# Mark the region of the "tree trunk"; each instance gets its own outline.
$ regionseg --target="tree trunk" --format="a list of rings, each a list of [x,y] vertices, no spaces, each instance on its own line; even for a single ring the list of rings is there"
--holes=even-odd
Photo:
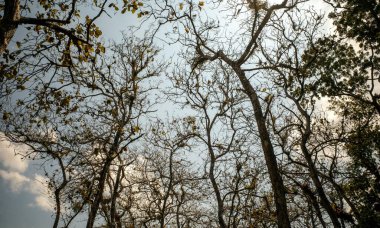
[[[243,87],[251,102],[252,106],[254,110],[254,114],[259,132],[259,135],[265,159],[271,182],[275,200],[277,220],[277,224],[279,228],[290,228],[290,222],[287,208],[286,197],[286,191],[284,186],[282,177],[278,168],[277,162],[273,147],[265,121],[265,118],[262,111],[260,101],[256,92],[240,67],[236,66],[232,66],[240,81]]]
[[[330,202],[327,197],[324,190],[321,182],[319,178],[317,170],[307,147],[307,143],[310,137],[311,133],[311,122],[310,115],[303,109],[298,101],[291,97],[290,97],[296,104],[298,110],[301,114],[306,120],[305,126],[305,130],[302,134],[301,146],[301,150],[306,160],[310,174],[309,174],[316,188],[318,194],[320,198],[320,202],[322,206],[328,214],[332,222],[334,227],[338,228],[342,227],[337,217],[336,213],[333,209]]]
[[[209,174],[209,178],[212,184],[217,201],[218,209],[218,218],[219,226],[222,228],[226,228],[227,226],[224,219],[223,215],[224,209],[223,202],[218,185],[217,184],[214,173],[215,163],[216,159],[212,148],[211,146],[210,137],[209,139],[209,143],[208,147],[210,155],[210,163]]]
[[[123,166],[119,166],[117,173],[116,179],[113,192],[112,194],[111,207],[110,213],[111,221],[110,228],[114,228],[117,227],[116,224],[117,217],[116,206],[116,201],[118,193],[118,189],[121,181],[121,174]]]
[[[61,203],[60,196],[61,192],[66,186],[68,182],[66,177],[65,168],[62,159],[59,157],[57,157],[60,167],[62,171],[62,177],[63,181],[55,191],[54,194],[56,205],[55,217],[54,221],[53,228],[57,228],[58,227],[61,214]]]
[[[17,23],[15,23],[16,21],[20,19],[20,4],[19,0],[5,0],[4,10],[4,14],[2,19],[0,21],[0,54],[4,52],[7,48],[11,39],[12,39],[16,31],[17,27]]]
[[[107,174],[109,170],[112,161],[113,160],[108,158],[104,164],[99,178],[99,183],[97,187],[97,191],[96,192],[94,201],[91,206],[89,215],[87,223],[86,228],[93,228],[98,209],[103,198],[103,194],[105,182],[106,180]]]
[[[316,188],[318,194],[320,198],[320,202],[325,209],[329,216],[332,222],[334,227],[341,227],[340,223],[335,212],[331,206],[330,202],[327,197],[325,193],[317,173],[317,171],[310,155],[305,144],[306,142],[303,138],[302,142],[301,149],[306,160],[309,168],[310,176]]]

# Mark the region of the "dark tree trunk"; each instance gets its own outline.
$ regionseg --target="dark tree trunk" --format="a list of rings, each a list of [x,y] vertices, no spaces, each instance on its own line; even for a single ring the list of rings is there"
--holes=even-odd
[[[114,187],[113,193],[112,195],[111,206],[110,215],[111,219],[111,223],[110,228],[114,228],[117,227],[116,224],[117,217],[116,206],[116,201],[118,193],[119,186],[120,184],[121,174],[123,166],[119,166],[117,173],[116,180]]]
[[[209,140],[208,145],[209,143],[208,147],[210,155],[210,163],[209,174],[209,178],[212,184],[217,201],[218,209],[218,221],[221,228],[226,228],[227,226],[224,219],[223,215],[224,209],[223,202],[218,185],[217,184],[216,179],[214,173],[215,166],[215,162],[216,160],[215,155],[211,146],[210,136],[210,132],[208,131],[209,138],[207,139]]]
[[[284,186],[282,177],[279,170],[274,150],[265,121],[259,98],[255,90],[240,67],[236,66],[232,66],[240,81],[243,87],[251,102],[252,106],[254,110],[254,114],[259,132],[259,135],[265,159],[271,182],[275,200],[277,220],[277,224],[279,228],[290,228],[290,222],[287,208],[286,197],[286,191]]]
[[[89,216],[87,222],[86,228],[93,228],[96,216],[101,202],[103,198],[103,194],[105,183],[107,176],[112,160],[113,159],[107,159],[102,168],[102,170],[99,179],[99,183],[97,186],[97,188],[94,201],[91,206]]]
[[[310,172],[310,176],[316,188],[318,194],[320,198],[320,202],[322,206],[328,214],[332,222],[334,227],[339,228],[341,227],[341,225],[336,214],[331,205],[331,204],[326,195],[321,182],[319,178],[317,169],[314,163],[307,147],[307,143],[310,137],[311,133],[311,122],[310,115],[303,109],[298,101],[292,97],[286,95],[295,102],[298,110],[305,119],[306,121],[304,125],[306,131],[302,132],[301,146],[301,150],[306,160],[309,172]]]
[[[20,5],[19,0],[5,0],[4,10],[4,14],[2,19],[0,21],[0,53],[3,53],[6,49],[9,44],[10,41],[13,37],[16,31],[17,27],[17,23],[15,23],[16,21],[20,19]]]
[[[53,226],[53,228],[57,228],[58,227],[61,214],[61,201],[60,196],[61,192],[66,186],[68,182],[66,176],[65,168],[62,160],[59,156],[57,159],[58,159],[59,164],[62,171],[62,175],[63,181],[55,191],[54,194],[56,205],[55,218]]]

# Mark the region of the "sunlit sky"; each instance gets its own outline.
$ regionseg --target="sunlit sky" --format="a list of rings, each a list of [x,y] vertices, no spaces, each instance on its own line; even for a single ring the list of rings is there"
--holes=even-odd
[[[36,228],[51,227],[53,222],[52,209],[53,205],[49,200],[48,194],[44,185],[44,178],[42,175],[42,171],[38,163],[34,163],[30,161],[21,160],[19,156],[14,156],[15,153],[22,153],[25,149],[25,147],[13,145],[3,140],[0,144],[0,228]],[[131,15],[127,13],[123,15],[119,13],[110,17],[104,14],[97,22],[103,31],[104,41],[114,40],[119,41],[122,37],[121,32],[126,30],[127,26],[137,25],[139,22],[135,15]],[[322,10],[326,9],[326,5],[324,5],[322,0],[313,0],[311,4]],[[169,49],[163,50],[164,54],[168,56],[173,55],[174,51]],[[85,227],[84,222],[80,223],[75,223],[70,227]],[[23,38],[20,30],[16,35],[15,39]],[[163,106],[161,112],[165,112],[171,108]],[[164,45],[158,41],[159,47]],[[280,2],[273,0],[269,2]],[[207,10],[207,3],[204,9]],[[166,31],[161,31],[161,35]]]

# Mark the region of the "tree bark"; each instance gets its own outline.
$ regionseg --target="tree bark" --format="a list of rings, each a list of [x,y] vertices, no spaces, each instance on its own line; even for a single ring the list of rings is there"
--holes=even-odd
[[[329,216],[333,224],[333,226],[338,228],[342,226],[341,225],[339,221],[335,212],[331,206],[330,202],[327,197],[322,186],[322,184],[318,176],[318,174],[316,168],[308,151],[305,145],[306,141],[303,138],[302,142],[301,149],[306,160],[309,168],[310,176],[316,188],[318,194],[320,198],[320,202],[325,209]]]
[[[18,24],[14,23],[20,19],[20,4],[19,0],[5,0],[4,10],[4,14],[2,19],[0,21],[0,54],[5,52],[10,41],[13,37],[16,31]]]

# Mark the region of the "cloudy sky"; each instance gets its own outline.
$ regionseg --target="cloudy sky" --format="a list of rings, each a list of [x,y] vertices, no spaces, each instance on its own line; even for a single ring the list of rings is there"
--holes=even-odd
[[[20,228],[27,227],[48,227],[52,223],[51,214],[52,206],[49,202],[47,189],[45,186],[46,181],[44,177],[38,174],[38,166],[20,158],[22,156],[15,156],[15,153],[24,153],[27,151],[27,147],[13,144],[7,141],[0,141],[0,215],[1,227],[6,228],[12,228],[16,227]]]

